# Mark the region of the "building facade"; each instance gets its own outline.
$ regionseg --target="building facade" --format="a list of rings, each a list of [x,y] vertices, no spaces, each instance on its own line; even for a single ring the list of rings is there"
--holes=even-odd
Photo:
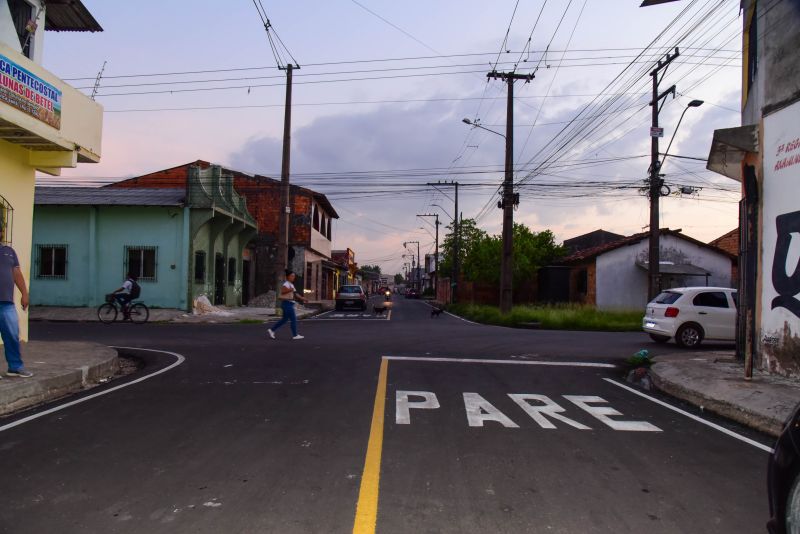
[[[35,181],[36,171],[58,176],[63,168],[75,167],[80,163],[95,163],[100,160],[103,110],[101,106],[41,66],[45,31],[66,31],[95,32],[103,30],[79,0],[46,3],[41,0],[0,0],[0,219],[4,228],[3,239],[17,251],[23,275],[30,281]],[[27,313],[18,307],[21,339],[26,340],[28,333]]]
[[[741,183],[740,222],[739,283],[741,299],[737,338],[737,355],[745,361],[748,375],[756,367],[783,375],[800,376],[800,218],[800,75],[800,55],[796,53],[800,45],[800,3],[794,0],[775,0],[770,2],[742,0],[742,89],[741,126],[715,130],[707,168]]]
[[[128,272],[137,276],[142,290],[141,298],[148,306],[191,310],[194,299],[204,294],[214,304],[240,305],[248,282],[247,245],[256,234],[255,220],[247,212],[244,199],[233,191],[232,179],[224,175],[218,167],[204,170],[194,169],[185,188],[135,189],[40,187],[36,189],[33,237],[34,266],[31,278],[31,304],[36,305],[65,306],[97,306],[103,302],[105,295],[120,287]]]
[[[289,266],[277,265],[277,239],[281,214],[280,203],[280,181],[267,177],[221,168],[222,173],[232,177],[233,190],[246,200],[248,210],[256,222],[258,230],[245,251],[246,260],[251,275],[246,278],[247,286],[243,294],[243,302],[247,303],[252,297],[274,289],[276,277],[282,275],[285,268],[293,269],[298,277],[294,285],[312,301],[333,299],[335,280],[335,268],[330,262],[333,219],[337,219],[338,215],[325,195],[293,184],[290,188],[290,207]],[[108,188],[164,188],[185,186],[192,169],[209,169],[213,164],[202,160],[193,162],[111,184]]]

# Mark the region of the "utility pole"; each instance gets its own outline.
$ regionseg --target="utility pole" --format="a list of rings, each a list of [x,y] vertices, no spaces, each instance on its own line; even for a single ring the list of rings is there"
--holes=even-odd
[[[435,183],[427,183],[428,186],[436,187],[439,186],[450,186],[454,187],[454,210],[453,214],[454,248],[454,254],[451,279],[451,303],[457,302],[457,280],[460,269],[460,226],[458,218],[458,192],[459,182],[455,181],[445,182],[440,181]],[[438,266],[437,268],[437,276],[438,274]]]
[[[660,225],[659,202],[661,194],[662,182],[660,173],[661,165],[659,158],[659,137],[663,135],[663,129],[659,128],[659,114],[665,98],[670,94],[675,98],[676,88],[675,84],[660,94],[658,87],[664,75],[659,76],[659,72],[666,69],[669,64],[679,56],[679,50],[677,46],[671,56],[668,52],[664,59],[660,59],[650,74],[652,78],[652,100],[649,104],[652,108],[651,146],[651,160],[649,172],[649,190],[650,212],[648,266],[648,300],[655,298],[660,291]]]
[[[281,177],[281,200],[280,205],[281,209],[278,238],[278,267],[275,274],[275,285],[276,295],[279,290],[283,275],[281,271],[288,268],[288,252],[291,206],[290,205],[290,158],[291,124],[292,78],[293,69],[301,67],[288,63],[285,68],[286,72],[286,95],[284,129]]]
[[[436,294],[438,282],[438,265],[439,243],[439,227],[440,223],[439,221],[438,214],[417,214],[418,217],[435,217],[435,242],[434,265],[434,283],[432,284],[434,292],[434,296]]]
[[[514,194],[513,187],[513,88],[515,80],[522,80],[528,83],[535,76],[531,74],[517,74],[513,72],[503,73],[493,70],[487,74],[487,78],[500,79],[506,82],[508,87],[507,108],[505,167],[505,176],[503,187],[502,201],[497,205],[503,210],[503,227],[502,232],[503,250],[501,259],[500,304],[500,311],[504,314],[511,311],[513,300],[513,209],[519,202],[519,196]]]
[[[407,245],[417,243],[416,267],[417,268],[416,275],[417,282],[416,286],[417,290],[421,289],[420,263],[419,240],[415,241],[403,242],[404,248],[407,248]],[[413,256],[413,250],[412,252],[412,258]]]

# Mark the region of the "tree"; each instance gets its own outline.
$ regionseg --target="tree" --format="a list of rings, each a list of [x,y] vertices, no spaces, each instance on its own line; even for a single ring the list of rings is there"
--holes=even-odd
[[[478,242],[487,237],[487,233],[483,230],[477,227],[477,222],[473,219],[463,219],[461,222],[460,235],[460,249],[459,258],[462,272],[464,268],[465,261]],[[441,249],[443,256],[441,264],[439,267],[440,276],[445,277],[452,277],[455,246],[455,242],[454,225],[452,221],[447,227],[449,231],[445,237]]]
[[[399,285],[403,283],[404,282],[404,278],[403,275],[398,273],[394,275],[394,283],[397,285]]]
[[[377,265],[365,265],[361,267],[362,272],[363,271],[374,272],[380,275],[381,273],[381,268],[380,266],[376,264]]]
[[[474,221],[469,220],[469,225],[465,224],[461,255],[461,270],[466,280],[496,285],[500,284],[500,265],[503,252],[503,239],[501,235],[489,235],[475,226]],[[565,251],[564,247],[556,244],[555,237],[551,231],[533,232],[523,224],[514,223],[514,258],[513,285],[520,288],[537,270],[564,255]],[[444,274],[451,272],[443,267]]]

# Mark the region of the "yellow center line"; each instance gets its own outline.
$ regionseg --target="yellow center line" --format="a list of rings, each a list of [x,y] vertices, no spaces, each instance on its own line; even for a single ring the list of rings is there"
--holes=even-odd
[[[381,362],[375,399],[371,426],[366,455],[359,493],[353,530],[353,534],[374,534],[376,529],[379,493],[380,472],[384,425],[384,419],[388,364],[388,360],[384,357]]]

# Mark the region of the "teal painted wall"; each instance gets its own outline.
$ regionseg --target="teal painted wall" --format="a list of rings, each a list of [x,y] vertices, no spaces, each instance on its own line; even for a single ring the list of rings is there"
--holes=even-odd
[[[34,213],[33,253],[36,254],[37,244],[66,244],[68,248],[67,279],[42,279],[35,276],[35,271],[31,278],[31,302],[35,305],[74,306],[97,306],[103,302],[104,295],[120,287],[126,275],[125,246],[140,246],[157,247],[156,281],[141,281],[142,293],[141,298],[148,306],[187,309],[187,249],[189,245],[186,230],[184,208],[103,206],[99,207],[36,206]]]

